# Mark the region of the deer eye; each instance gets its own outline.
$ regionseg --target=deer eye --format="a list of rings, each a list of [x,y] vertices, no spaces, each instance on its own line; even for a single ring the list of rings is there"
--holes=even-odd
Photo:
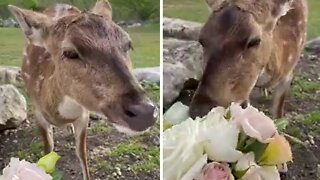
[[[204,47],[204,41],[201,37],[198,41],[202,47],[203,45]]]
[[[78,59],[79,57],[78,53],[76,51],[72,50],[65,50],[64,52],[63,50],[63,55],[65,58],[72,59]]]
[[[128,43],[127,42],[123,48],[125,52],[126,50],[126,52],[130,50],[134,50],[133,45],[132,47],[132,43],[130,40]]]
[[[259,46],[261,42],[261,39],[259,38],[254,38],[252,39],[248,42],[247,47],[248,49]]]
[[[129,50],[134,50],[131,40],[129,43]]]

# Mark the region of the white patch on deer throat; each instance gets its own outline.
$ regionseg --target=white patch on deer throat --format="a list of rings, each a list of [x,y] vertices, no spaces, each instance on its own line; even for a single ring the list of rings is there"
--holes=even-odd
[[[76,102],[75,100],[68,96],[65,96],[60,104],[59,103],[58,110],[59,114],[64,118],[69,119],[76,119],[82,116],[84,110],[83,106]]]
[[[30,43],[36,46],[44,47],[43,46],[41,32],[41,30],[37,29],[33,27],[32,26],[32,30],[31,28],[32,33],[29,37],[29,38],[31,41]]]
[[[132,136],[134,136],[139,135],[144,133],[144,131],[140,132],[139,131],[135,131],[131,129],[117,124],[113,124],[113,125],[119,132],[124,133],[127,135]]]

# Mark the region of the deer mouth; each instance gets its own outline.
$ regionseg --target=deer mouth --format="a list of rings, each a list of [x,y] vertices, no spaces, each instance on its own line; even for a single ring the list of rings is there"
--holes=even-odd
[[[125,133],[129,135],[135,135],[140,134],[145,131],[152,126],[155,122],[157,118],[157,109],[153,104],[149,103],[140,103],[142,104],[116,105],[112,108],[109,106],[104,107],[106,108],[102,108],[102,113],[107,117],[108,121],[112,123],[119,132],[121,132]]]

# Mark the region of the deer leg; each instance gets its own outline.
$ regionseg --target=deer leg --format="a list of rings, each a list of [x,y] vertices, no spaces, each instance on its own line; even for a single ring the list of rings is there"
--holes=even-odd
[[[90,178],[89,169],[88,171],[87,156],[86,143],[87,129],[89,118],[89,117],[88,113],[83,113],[86,115],[84,115],[79,119],[75,122],[73,124],[74,129],[76,144],[76,152],[81,164],[82,171],[83,177],[84,180],[89,180]]]
[[[37,111],[36,111],[35,115],[37,120],[37,124],[38,128],[43,140],[44,146],[44,150],[45,154],[47,154],[53,151],[54,148],[53,133],[52,127],[44,117],[41,112]]]
[[[287,96],[291,81],[292,81],[292,75],[290,75],[288,76],[279,82],[279,84],[275,87],[273,96],[273,100],[272,113],[273,117],[278,118],[279,118],[283,117],[284,113],[284,101],[286,96]]]

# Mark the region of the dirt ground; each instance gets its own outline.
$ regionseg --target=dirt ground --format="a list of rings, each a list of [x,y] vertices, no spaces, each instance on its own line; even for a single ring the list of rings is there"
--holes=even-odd
[[[305,52],[298,64],[295,70],[294,79],[292,83],[289,95],[286,100],[285,117],[282,119],[287,121],[288,125],[284,131],[287,135],[287,138],[292,146],[293,158],[293,162],[288,164],[289,172],[281,175],[283,180],[315,180],[320,179],[320,51],[318,52]],[[265,97],[260,89],[254,89],[251,99],[251,103],[256,107],[263,111],[270,116],[269,110],[271,106],[271,95]],[[195,81],[189,81],[187,87],[189,88],[182,91],[177,101],[182,101],[183,103],[188,105],[195,90],[189,87],[195,87]]]
[[[87,143],[88,151],[89,167],[92,179],[96,180],[111,179],[149,180],[160,179],[160,171],[159,148],[160,144],[159,135],[159,122],[143,135],[136,137],[128,137],[107,124],[105,120],[100,118],[95,120],[91,120],[89,125]],[[35,162],[43,155],[42,148],[42,143],[38,131],[35,127],[33,122],[34,118],[32,112],[29,112],[28,120],[17,129],[0,132],[0,169],[3,169],[8,163],[11,157],[18,157],[21,159],[26,159],[31,162]],[[75,152],[74,137],[65,129],[54,129],[55,151],[62,157],[58,162],[57,169],[64,173],[63,180],[78,180],[82,179],[81,168]],[[158,101],[157,97],[152,100]]]
[[[312,53],[304,54],[296,70],[296,74],[292,86],[290,96],[287,101],[286,108],[287,112],[285,118],[288,120],[289,124],[285,131],[288,134],[299,139],[302,142],[291,140],[291,142],[293,153],[293,163],[289,164],[289,172],[285,175],[283,179],[290,180],[313,180],[320,179],[320,52],[310,52]]]

